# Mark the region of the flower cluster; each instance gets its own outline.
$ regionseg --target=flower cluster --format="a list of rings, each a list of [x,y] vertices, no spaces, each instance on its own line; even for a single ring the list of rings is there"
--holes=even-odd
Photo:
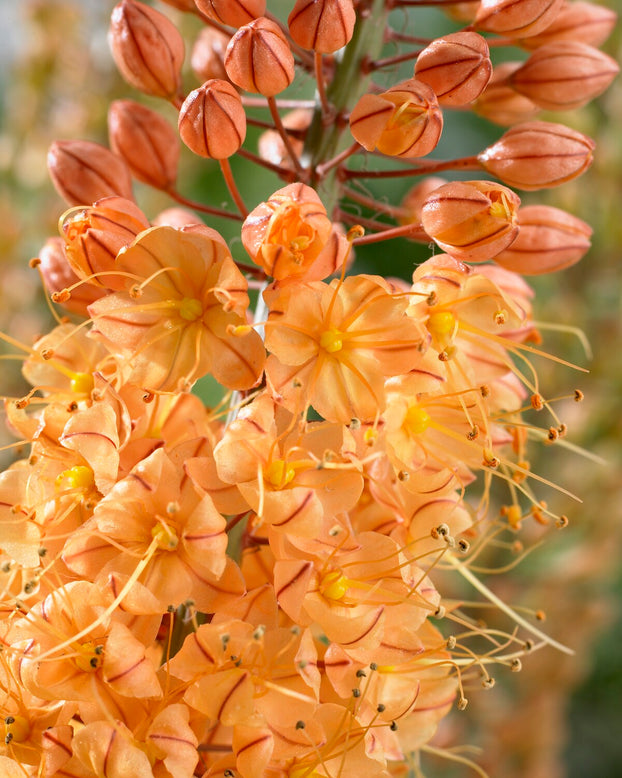
[[[613,27],[614,15],[586,2],[488,0],[452,7],[452,14],[468,13],[464,30],[424,43],[390,27],[389,11],[410,2],[307,0],[292,2],[287,24],[269,13],[263,0],[166,0],[205,23],[191,56],[201,85],[186,94],[183,85],[184,40],[169,16],[138,0],[122,0],[113,10],[109,37],[115,62],[129,85],[176,106],[179,133],[152,108],[127,99],[109,107],[110,149],[85,141],[56,141],[48,157],[51,178],[70,207],[35,262],[52,301],[68,313],[31,347],[17,343],[30,391],[5,402],[8,424],[29,452],[0,475],[1,704],[5,730],[0,767],[6,776],[181,778],[298,778],[405,775],[452,707],[466,708],[469,688],[492,686],[491,663],[520,670],[520,657],[537,645],[558,644],[493,594],[471,568],[489,541],[515,536],[525,520],[561,527],[567,522],[538,499],[526,449],[533,441],[555,442],[567,429],[542,393],[531,357],[542,354],[532,312],[533,292],[521,275],[552,272],[577,262],[589,248],[589,225],[550,205],[525,206],[514,191],[554,187],[582,173],[592,161],[593,140],[563,125],[532,119],[540,108],[563,110],[583,104],[604,90],[618,69],[597,47]],[[467,107],[511,129],[475,157],[446,161],[424,159],[441,139],[445,112]],[[440,247],[404,280],[353,271],[368,244],[401,236]],[[235,207],[191,202],[178,191],[181,141],[197,156],[218,163]],[[279,175],[282,185],[250,210],[229,162],[233,154]],[[450,570],[514,622],[511,627],[486,627],[471,617],[448,582]],[[355,180],[424,176],[397,206],[363,195]],[[180,205],[149,219],[133,199],[132,177],[167,194]],[[523,47],[527,60],[492,68],[489,42]],[[276,99],[296,79],[310,79],[318,91],[313,101]],[[207,374],[222,388],[220,402],[209,408],[191,389]],[[232,247],[212,225],[218,218],[237,222],[242,246]],[[496,179],[446,181],[433,175],[451,169],[482,171]],[[247,123],[267,127],[257,154],[245,146]],[[356,165],[379,155],[395,158],[397,170]],[[415,60],[412,77],[391,81],[394,67]],[[548,412],[550,423],[534,427],[524,412]],[[508,488],[502,506],[493,507],[492,483]],[[399,55],[382,58],[386,38],[401,46]]]

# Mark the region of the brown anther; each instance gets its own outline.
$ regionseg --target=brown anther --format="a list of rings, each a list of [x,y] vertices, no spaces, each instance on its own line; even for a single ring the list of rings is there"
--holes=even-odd
[[[70,299],[71,293],[66,288],[62,290],[51,294],[51,300],[56,303],[61,303],[65,302]]]
[[[542,610],[537,610],[535,614],[535,616],[536,620],[541,621],[545,621],[546,619],[546,615],[544,611]]]
[[[584,395],[582,391],[578,389],[575,389],[574,394],[574,399],[576,402],[580,402],[584,400]]]
[[[559,433],[556,427],[550,427],[548,431],[548,435],[547,436],[549,441],[552,442],[556,441],[559,437]]]
[[[514,658],[511,663],[510,667],[512,672],[520,672],[522,669],[522,664],[519,658]]]
[[[434,617],[438,619],[441,619],[445,617],[446,613],[446,608],[443,606],[439,606],[435,612],[434,613]]]
[[[155,396],[152,392],[146,392],[143,396],[142,398],[143,402],[147,404],[152,402],[154,400]]]
[[[72,413],[78,410],[78,406],[77,402],[73,401],[67,405],[67,412]]]
[[[490,449],[483,449],[483,465],[491,468],[496,469],[499,465],[499,460],[493,453]]]
[[[46,361],[50,359],[54,356],[54,350],[52,349],[46,348],[48,349],[43,349],[40,353],[41,358]]]
[[[130,288],[128,292],[129,296],[133,299],[137,299],[141,297],[143,293],[142,288],[137,283]]]
[[[410,475],[407,471],[401,470],[400,470],[397,475],[399,481],[401,482],[405,482],[409,479]]]
[[[41,264],[41,260],[37,257],[29,259],[29,267],[33,269],[37,267]]]
[[[564,423],[560,423],[560,424],[557,429],[557,431],[560,437],[565,437],[565,436],[567,432],[567,425]]]
[[[530,400],[532,408],[538,411],[544,407],[544,402],[542,396],[539,394],[535,393],[531,396]]]
[[[474,425],[471,430],[467,433],[467,438],[472,441],[476,439],[479,435],[479,429],[477,425]]]
[[[22,399],[15,400],[14,403],[15,407],[19,409],[23,409],[26,408],[29,404],[29,399],[27,398],[20,398]]]
[[[470,547],[470,545],[468,541],[462,538],[457,541],[458,550],[459,549],[461,553],[467,553]]]
[[[487,677],[482,680],[482,687],[485,689],[490,689],[494,687],[495,683],[495,679],[491,677]]]
[[[507,320],[507,311],[503,310],[499,310],[494,315],[494,320],[496,325],[500,326],[505,324]]]
[[[468,704],[468,700],[464,697],[460,697],[457,703],[457,707],[459,711],[463,711],[467,708]]]
[[[484,384],[480,386],[480,393],[483,398],[486,398],[490,396],[491,391],[489,386],[485,384]]]
[[[426,300],[427,305],[431,307],[436,305],[438,301],[438,297],[436,292],[432,291],[428,296]]]
[[[457,641],[455,636],[449,636],[446,641],[446,645],[447,649],[451,650],[455,649],[456,645],[457,645]]]
[[[438,359],[442,362],[446,362],[450,360],[450,357],[447,350],[442,350],[438,355]]]
[[[568,517],[564,515],[560,515],[556,520],[556,526],[559,530],[560,529],[567,527],[569,523],[569,521]]]
[[[534,643],[531,639],[527,639],[524,643],[524,650],[527,652],[533,650],[534,644]]]

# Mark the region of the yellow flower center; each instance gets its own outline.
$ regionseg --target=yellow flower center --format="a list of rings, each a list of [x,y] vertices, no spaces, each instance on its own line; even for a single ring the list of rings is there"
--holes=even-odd
[[[455,328],[456,322],[455,316],[449,311],[437,311],[432,313],[431,313],[426,324],[428,330],[432,336],[438,339],[442,339],[447,336],[452,334]]]
[[[162,550],[171,551],[175,550],[179,543],[179,539],[174,529],[167,524],[161,522],[153,527],[151,531],[152,538],[156,540],[158,548]]]
[[[493,217],[509,222],[514,223],[515,219],[515,215],[508,201],[507,195],[503,192],[494,193],[490,194],[491,203],[489,210],[489,214]]]
[[[70,386],[72,392],[78,394],[90,394],[94,387],[94,382],[92,374],[88,373],[75,373],[71,379]]]
[[[333,353],[340,351],[343,347],[343,333],[335,328],[332,328],[322,333],[320,340],[320,345],[326,352]]]
[[[101,665],[103,661],[103,646],[92,641],[87,641],[79,646],[77,650],[77,655],[74,661],[77,667],[84,672],[95,672]]]
[[[195,321],[201,317],[203,313],[203,306],[199,299],[185,297],[181,302],[179,309],[179,314],[183,320],[192,322]]]
[[[24,716],[18,715],[9,715],[4,719],[5,729],[5,743],[14,742],[20,743],[25,741],[28,737],[30,733],[30,725],[28,721]]]
[[[404,426],[410,435],[415,435],[422,434],[428,427],[431,421],[431,418],[425,410],[416,404],[414,404],[409,407],[404,420]]]
[[[338,601],[342,600],[350,587],[350,582],[340,571],[334,570],[327,573],[322,577],[319,588],[322,596],[329,600]]]
[[[276,489],[282,488],[289,484],[294,478],[296,474],[295,468],[291,464],[286,462],[282,459],[276,459],[271,462],[265,470],[264,477],[269,484]]]
[[[425,113],[424,107],[409,100],[407,100],[397,107],[387,124],[387,129],[396,129],[413,124],[421,119]],[[389,96],[388,95],[384,95],[385,98]]]
[[[79,465],[66,470],[60,473],[55,480],[55,485],[57,490],[70,489],[76,489],[82,491],[86,491],[92,488],[94,484],[94,475],[92,470],[88,466]]]

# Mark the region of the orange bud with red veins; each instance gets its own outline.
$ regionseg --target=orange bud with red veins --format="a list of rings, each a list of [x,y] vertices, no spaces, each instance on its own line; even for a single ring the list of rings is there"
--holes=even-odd
[[[266,0],[195,0],[196,7],[210,19],[232,27],[240,27],[247,24],[264,15],[266,10]]]
[[[566,3],[559,12],[554,20],[545,30],[538,34],[520,41],[521,47],[532,50],[551,42],[564,40],[581,42],[596,47],[602,45],[607,39],[615,27],[617,19],[617,14],[608,8],[579,0],[576,2]]]
[[[50,147],[47,158],[48,171],[58,193],[70,206],[89,204],[101,198],[116,195],[133,200],[131,175],[126,163],[118,156],[105,147],[93,142],[76,140],[77,141],[55,141]]]
[[[161,1],[179,10],[187,12],[196,12],[196,6],[194,0],[163,0]]]
[[[181,207],[172,207],[160,212],[152,221],[152,226],[168,226],[180,229],[189,226],[203,223],[198,216],[188,209]]]
[[[194,153],[205,158],[224,159],[236,153],[244,141],[246,133],[246,116],[239,96],[236,90],[229,82],[213,78],[188,95],[180,110],[178,123],[181,139]]]
[[[66,243],[65,249],[68,262],[79,278],[97,286],[109,289],[122,289],[130,283],[125,277],[114,275],[117,256],[120,250],[134,241],[137,235],[150,226],[145,216],[134,203],[119,197],[109,197],[97,201],[91,207],[75,208],[69,210],[59,219],[59,230]]]
[[[267,18],[262,17],[239,29],[232,38],[226,50],[224,63],[229,79],[245,91],[259,93],[266,97],[274,96],[291,84],[294,78],[294,59],[286,38],[278,25]]]
[[[494,68],[491,80],[483,92],[472,105],[473,111],[479,115],[498,125],[509,126],[530,120],[539,113],[540,109],[533,101],[514,90],[508,83],[508,78],[523,64],[519,62],[506,62]]]
[[[458,22],[470,23],[474,20],[480,5],[480,0],[466,0],[463,2],[458,2],[445,5],[442,6],[444,12],[452,19]]]
[[[474,24],[479,29],[515,38],[538,34],[554,21],[563,4],[563,0],[482,0]]]
[[[64,242],[59,236],[48,239],[39,252],[40,267],[46,289],[51,295],[58,294],[80,280],[71,267],[65,255],[64,248]],[[90,284],[79,284],[67,298],[63,295],[59,301],[66,309],[83,317],[88,317],[87,306],[106,293],[103,289],[99,289]]]
[[[577,263],[590,248],[591,227],[585,222],[558,208],[544,205],[533,205],[520,208],[518,212],[519,233],[513,244],[494,258],[495,263],[508,270],[527,275],[536,275],[558,271]]]
[[[286,168],[292,168],[292,162],[281,136],[276,130],[266,130],[258,139],[258,152],[263,159]],[[298,158],[302,154],[304,143],[300,136],[309,128],[312,116],[312,111],[305,109],[295,109],[284,116],[282,120],[283,125],[286,130],[293,130],[296,134],[288,133],[292,147]]]
[[[484,169],[510,186],[525,190],[535,190],[557,186],[580,175],[591,165],[595,144],[593,140],[579,132],[563,125],[549,122],[534,121],[518,125],[507,131],[497,142],[480,153],[477,158]]]
[[[224,64],[225,51],[231,37],[215,28],[206,26],[199,34],[194,44],[191,55],[191,67],[202,82],[215,78],[226,80],[227,76]]]
[[[320,254],[330,237],[332,230],[332,224],[320,199],[315,190],[301,183],[295,183],[278,190],[266,202],[262,203],[249,214],[242,227],[241,237],[245,249],[256,264],[263,268],[267,274],[277,280],[304,275]]]
[[[443,124],[443,116],[433,89],[426,84],[411,78],[396,85],[384,93],[363,95],[356,104],[350,116],[350,129],[354,139],[367,150],[372,151],[377,148],[381,153],[391,156],[408,157],[419,157],[424,156],[434,149],[439,141]]]
[[[491,259],[513,242],[518,234],[517,213],[520,201],[516,194],[504,186],[488,181],[464,181],[445,184],[428,196],[422,207],[421,221],[425,232],[447,253],[461,261],[481,262]]]
[[[117,100],[110,104],[108,116],[108,125],[111,147],[120,157],[124,159],[135,178],[157,189],[168,190],[174,186],[177,176],[180,146],[177,134],[168,122],[158,113],[138,103],[128,100]]]
[[[423,179],[409,190],[401,201],[401,208],[408,211],[408,216],[401,216],[399,219],[400,224],[418,224],[421,220],[421,210],[424,202],[429,195],[443,185],[448,181],[438,176],[431,176]]]
[[[352,0],[298,0],[288,18],[289,31],[293,40],[304,49],[312,50],[318,53],[332,53],[342,48],[351,40],[356,20],[356,15]]]
[[[612,58],[595,48],[575,41],[561,41],[546,44],[534,51],[526,62],[510,76],[510,84],[519,93],[526,96],[540,107],[549,110],[566,110],[578,108],[586,104],[605,90],[619,71],[619,66]]]
[[[481,94],[491,78],[492,70],[488,45],[483,37],[473,32],[459,32],[436,39],[420,53],[416,61],[414,73],[416,78],[432,87],[441,105],[463,105],[471,102]]]
[[[184,59],[184,43],[179,31],[167,17],[149,6],[135,0],[123,0],[113,9],[109,34],[109,40],[114,60],[124,79],[131,85],[147,94],[169,99],[174,97],[179,93],[181,86],[181,70]]]

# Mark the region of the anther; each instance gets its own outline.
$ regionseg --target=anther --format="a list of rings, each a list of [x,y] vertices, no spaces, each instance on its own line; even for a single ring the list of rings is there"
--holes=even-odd
[[[370,670],[375,671],[377,670],[377,663],[373,662],[371,662],[370,665]]]
[[[559,433],[556,427],[550,427],[548,431],[548,435],[547,436],[549,441],[552,442],[556,441],[559,437]]]
[[[405,482],[409,480],[410,475],[407,471],[401,470],[397,473],[397,477],[400,482]]]
[[[560,424],[557,429],[557,431],[560,437],[565,437],[565,436],[567,432],[567,425],[564,423],[560,423]]]
[[[41,262],[40,258],[36,257],[29,260],[29,267],[33,269],[37,268],[41,263]]]
[[[533,409],[539,411],[544,407],[544,402],[542,396],[539,394],[535,393],[530,397],[530,402]]]
[[[398,727],[397,723],[398,722],[392,721],[390,725],[390,729],[394,732],[397,731]]]
[[[54,350],[50,348],[46,348],[41,350],[40,355],[43,360],[50,360],[54,355]]]
[[[359,678],[366,677],[366,674],[364,670],[360,669],[356,671],[356,677]]]
[[[476,439],[479,435],[479,429],[477,425],[474,425],[471,430],[467,433],[467,438],[472,441]]]
[[[521,659],[516,658],[512,660],[510,667],[512,672],[520,672],[522,669],[522,664],[520,660]]]
[[[535,616],[536,620],[541,621],[545,621],[546,619],[546,613],[542,610],[537,610],[535,614]]]
[[[482,680],[482,687],[486,689],[492,689],[495,684],[495,679],[491,677],[487,677]]]
[[[569,521],[568,517],[564,515],[560,515],[556,520],[556,526],[559,530],[560,529],[567,527],[569,523]]]
[[[144,403],[148,404],[152,402],[154,400],[155,396],[152,392],[147,391],[143,396],[142,399]]]
[[[300,730],[305,729],[305,722],[301,720],[300,720],[296,722],[295,728],[296,730]]]
[[[445,617],[446,613],[446,608],[443,606],[439,606],[434,613],[433,616],[439,619],[443,619]]]
[[[489,386],[484,384],[480,386],[480,392],[482,397],[485,398],[489,397],[491,390]]]
[[[385,711],[386,707],[384,704],[380,703],[379,702],[376,709],[378,713],[382,713]]]
[[[582,391],[578,389],[575,389],[574,394],[574,399],[576,402],[580,402],[584,400],[584,395]]]
[[[446,645],[447,649],[451,650],[455,649],[457,642],[456,637],[454,636],[449,636],[446,641]]]
[[[467,553],[470,547],[470,545],[468,541],[462,538],[457,541],[458,550],[459,549],[461,553]]]
[[[503,310],[498,310],[494,315],[494,320],[496,325],[500,326],[505,324],[507,319],[507,311]]]
[[[464,697],[460,697],[457,703],[457,707],[459,711],[463,711],[467,708],[468,704],[468,700]]]
[[[353,689],[352,690],[352,696],[355,698],[359,698],[361,694],[361,693],[360,689],[355,689],[357,688]]]

